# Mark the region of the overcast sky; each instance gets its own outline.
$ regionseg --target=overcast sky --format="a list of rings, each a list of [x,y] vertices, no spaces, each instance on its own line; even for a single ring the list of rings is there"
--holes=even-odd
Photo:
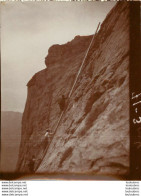
[[[1,59],[2,65],[1,71],[2,77],[2,111],[18,111],[23,112],[25,104],[27,93],[27,89],[26,85],[27,83],[35,73],[45,68],[44,59],[48,52],[49,47],[54,44],[63,44],[73,39],[77,35],[89,35],[94,33],[98,23],[103,21],[107,14],[110,10],[115,4],[115,2],[27,2],[23,3],[19,2],[13,2],[9,3],[6,3],[1,6]]]

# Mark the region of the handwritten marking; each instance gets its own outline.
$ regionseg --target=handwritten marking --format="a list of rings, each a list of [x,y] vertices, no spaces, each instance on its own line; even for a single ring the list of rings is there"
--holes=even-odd
[[[141,103],[141,101],[134,103],[133,106]]]
[[[134,91],[132,94],[132,99],[139,98],[137,97],[141,96],[141,93],[134,96]]]
[[[136,124],[137,124],[141,123],[141,117],[139,117],[139,120],[133,119],[133,123]]]

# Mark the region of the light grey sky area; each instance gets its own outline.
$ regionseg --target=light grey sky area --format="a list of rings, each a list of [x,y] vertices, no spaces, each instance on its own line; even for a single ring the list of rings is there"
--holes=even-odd
[[[112,8],[116,3],[114,2],[59,2],[52,1],[48,2],[8,2],[1,5],[1,75],[2,73],[1,80],[2,84],[1,89],[2,98],[1,111],[16,111],[23,112],[26,100],[27,93],[27,89],[26,85],[27,83],[35,73],[45,68],[44,59],[48,52],[49,47],[54,44],[63,44],[67,42],[72,40],[76,35],[90,35],[94,33],[98,23],[103,21],[107,14]]]

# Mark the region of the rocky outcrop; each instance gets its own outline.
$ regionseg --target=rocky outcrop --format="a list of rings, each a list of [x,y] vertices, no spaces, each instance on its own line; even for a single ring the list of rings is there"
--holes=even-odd
[[[78,36],[66,44],[62,45],[55,45],[51,47],[45,61],[47,68],[37,73],[33,77],[28,83],[28,95],[22,122],[22,139],[20,149],[20,154],[17,169],[21,172],[29,172],[29,164],[32,156],[35,155],[36,159],[34,167],[36,168],[41,159],[43,159],[40,165],[36,171],[38,173],[69,173],[82,174],[123,175],[128,174],[129,162],[129,69],[129,6],[127,2],[120,2],[111,10],[102,24],[100,30],[96,35],[92,46],[90,50],[81,73],[79,77],[66,110],[51,143],[44,143],[46,129],[49,128],[53,133],[60,116],[60,110],[58,104],[58,99],[62,94],[68,96],[76,75],[84,57],[87,48],[93,36]],[[49,147],[44,158],[43,157],[47,144]]]

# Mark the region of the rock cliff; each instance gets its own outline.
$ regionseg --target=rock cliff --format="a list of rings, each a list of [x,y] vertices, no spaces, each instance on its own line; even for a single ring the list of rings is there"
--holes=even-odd
[[[70,99],[68,105],[51,143],[45,141],[45,137],[46,129],[50,129],[53,133],[60,116],[60,110],[58,104],[58,100],[63,94],[67,97],[73,84],[75,78],[91,40],[93,36],[76,36],[72,41],[62,45],[54,45],[48,50],[48,55],[45,59],[45,63],[47,68],[35,74],[32,79],[28,82],[28,92],[26,105],[22,121],[22,136],[19,159],[17,167],[18,171],[23,172],[29,172],[29,164],[33,155],[35,156],[34,168],[37,168],[36,173],[67,173],[83,174],[124,175],[128,174],[129,168],[129,69],[129,4],[126,2],[119,2],[110,12],[105,19],[96,35],[87,57],[83,68]],[[43,157],[47,144],[48,149],[44,158]],[[37,167],[41,159],[42,161],[38,168]]]

